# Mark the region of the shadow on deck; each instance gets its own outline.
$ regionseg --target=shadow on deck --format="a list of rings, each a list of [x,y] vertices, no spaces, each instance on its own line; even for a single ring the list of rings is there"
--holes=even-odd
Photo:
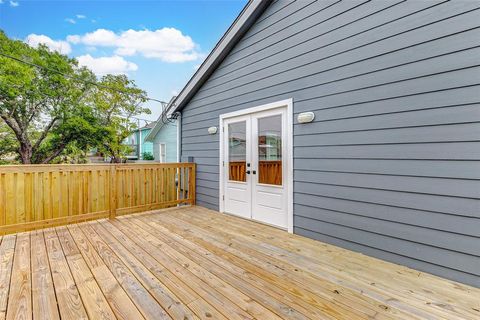
[[[144,319],[365,319],[480,319],[480,290],[299,236],[253,222],[226,215],[200,207],[182,207],[126,216],[111,220],[102,220],[4,236],[0,245],[0,319],[59,319]]]

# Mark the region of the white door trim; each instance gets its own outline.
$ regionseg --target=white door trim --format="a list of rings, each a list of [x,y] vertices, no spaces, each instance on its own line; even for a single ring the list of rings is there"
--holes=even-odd
[[[182,118],[180,113],[177,117],[176,123],[177,127],[176,134],[176,147],[177,157],[176,155],[177,162],[181,162],[181,121]]]
[[[287,107],[287,177],[286,182],[288,199],[287,200],[287,229],[289,233],[293,233],[293,98],[271,103],[241,110],[219,115],[220,131],[219,143],[220,147],[219,166],[220,170],[219,181],[219,192],[220,212],[225,212],[224,204],[224,186],[225,188],[224,173],[225,169],[223,165],[224,159],[224,120],[230,118],[234,117],[282,107]]]

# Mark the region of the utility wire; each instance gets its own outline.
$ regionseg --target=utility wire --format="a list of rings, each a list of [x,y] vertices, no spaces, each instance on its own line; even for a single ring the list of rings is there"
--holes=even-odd
[[[45,70],[59,74],[67,78],[77,81],[97,86],[98,87],[118,92],[123,94],[130,95],[138,96],[143,98],[147,100],[158,102],[162,104],[162,107],[167,104],[167,102],[139,94],[131,93],[126,91],[111,87],[103,85],[93,81],[84,80],[64,73],[58,70],[53,69],[49,68],[30,62],[21,59],[4,53],[0,51],[0,56],[2,56],[16,61],[36,68]]]

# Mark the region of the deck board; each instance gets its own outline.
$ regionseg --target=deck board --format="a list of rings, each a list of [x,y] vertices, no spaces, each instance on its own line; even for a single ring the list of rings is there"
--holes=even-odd
[[[86,309],[81,299],[77,286],[69,268],[59,240],[54,229],[48,229],[44,231],[44,236],[46,244],[47,252],[49,259],[50,267],[55,289],[58,306],[60,313],[61,319],[88,319]]]
[[[22,233],[17,235],[17,239],[10,286],[10,290],[8,299],[6,319],[32,319],[32,302],[30,256],[30,233]]]
[[[167,244],[158,240],[156,241],[149,237],[148,242],[163,253],[166,256],[154,255],[161,261],[170,266],[171,270],[183,270],[178,275],[185,284],[193,287],[191,288],[205,295],[211,296],[213,303],[226,318],[232,318],[233,311],[240,318],[252,318],[252,316],[263,319],[279,319],[273,313],[231,285],[217,277],[207,270],[195,262],[183,256],[177,252]],[[136,232],[141,233],[141,228],[132,228]],[[238,308],[242,309],[244,312],[236,310]]]
[[[130,271],[127,266],[125,266],[119,257],[115,253],[113,249],[108,246],[98,235],[90,225],[84,224],[81,229],[92,244],[109,269],[114,275],[145,318],[150,319],[168,319],[170,318],[166,312],[156,301],[151,295],[150,293]]]
[[[251,298],[262,304],[281,317],[292,319],[306,319],[306,317],[285,302],[286,298],[283,292],[277,295],[266,286],[262,279],[253,275],[249,275],[246,271],[212,254],[207,250],[188,241],[178,235],[170,233],[167,229],[162,229],[161,225],[157,225],[150,220],[148,225],[142,225],[139,219],[131,219],[130,221],[147,230],[154,228],[153,231],[155,238],[159,238],[166,243],[173,247],[179,252],[207,268],[211,272],[232,284]],[[302,309],[307,315],[310,311]],[[294,307],[301,309],[298,304]],[[160,250],[161,245],[157,246]]]
[[[117,240],[110,234],[108,230],[98,223],[92,223],[91,226],[104,241],[112,248],[122,261],[162,307],[173,319],[195,319],[190,310],[161,282],[143,265],[141,261],[128,250],[128,248],[123,245],[124,240]]]
[[[365,294],[369,293],[361,285],[370,285],[376,294],[371,293],[376,297],[386,297],[393,295],[400,301],[405,301],[406,307],[411,310],[412,304],[419,307],[416,311],[419,315],[425,317],[429,314],[448,317],[453,313],[463,314],[466,318],[475,316],[476,311],[469,308],[478,302],[478,296],[450,281],[439,281],[437,277],[404,267],[396,266],[396,272],[392,272],[390,263],[375,259],[359,254],[354,254],[350,251],[324,244],[321,249],[318,242],[305,238],[292,236],[303,243],[301,245],[286,241],[283,232],[269,227],[270,234],[266,234],[263,226],[236,219],[238,223],[221,225],[217,215],[185,215],[181,212],[177,212],[172,216],[180,216],[189,221],[196,220],[204,220],[203,226],[216,235],[225,231],[234,236],[233,241],[239,241],[243,244],[248,243],[248,238],[254,244],[253,248],[273,257],[294,265],[303,273],[305,271],[335,280],[332,275],[345,279],[343,285],[352,287],[356,284],[357,291],[363,290]],[[422,304],[429,304],[433,307],[426,312],[420,311]],[[396,280],[395,286],[385,286],[384,281]],[[348,254],[348,259],[339,261],[338,256],[344,256]],[[372,277],[383,281],[376,281],[372,287]],[[424,281],[419,284],[418,277],[423,277]],[[229,215],[221,219],[233,219]],[[411,290],[420,284],[419,290]],[[444,302],[453,303],[449,305]]]
[[[52,277],[48,259],[44,237],[42,231],[31,232],[31,257],[32,281],[33,318],[38,319],[51,320],[60,319],[60,317],[56,301]]]
[[[151,256],[153,260],[142,254],[143,262],[156,272],[157,277],[171,289],[199,318],[204,319],[212,318],[219,319],[228,319],[203,298],[195,290],[195,284],[183,282],[181,277],[183,267],[176,265],[175,261],[171,261],[163,255],[163,247],[160,245],[156,246],[152,240],[152,236],[137,227],[133,223],[123,224],[117,220],[112,222],[116,227],[126,234],[139,246],[143,247]],[[166,261],[170,269],[161,263]],[[175,269],[171,268],[172,265],[178,267]]]
[[[116,318],[105,297],[86,262],[81,255],[70,234],[65,227],[56,228],[57,235],[62,247],[69,267],[78,289],[83,303],[90,319],[116,319]]]
[[[200,207],[183,207],[125,216],[111,220],[105,219],[78,224],[0,237],[0,319],[199,319],[479,319],[480,315],[480,289],[471,287],[292,234],[254,222],[223,214]]]
[[[14,252],[15,248],[16,236],[14,235],[8,235],[3,237],[0,246],[0,320],[4,320],[6,316],[7,305],[10,287],[11,277],[11,273],[13,264]]]
[[[317,309],[309,311],[318,315],[329,315],[334,318],[344,317],[354,317],[359,314],[366,318],[374,316],[376,312],[373,308],[363,305],[361,299],[345,299],[344,295],[339,294],[335,295],[330,294],[339,288],[324,288],[326,282],[315,282],[306,277],[301,277],[287,271],[287,267],[283,265],[271,258],[266,259],[255,250],[250,249],[246,246],[239,245],[233,238],[222,238],[220,232],[213,234],[183,220],[175,220],[175,218],[170,216],[161,217],[161,223],[168,226],[180,234],[182,226],[188,227],[188,231],[183,233],[184,236],[197,243],[241,267],[245,268],[246,271],[259,275],[260,277],[269,281],[271,286],[275,286],[285,293],[290,295],[291,299],[306,300]]]
[[[301,312],[305,316],[311,315],[316,318],[323,318],[332,319],[340,317],[343,315],[351,316],[355,314],[345,306],[338,306],[330,305],[324,297],[316,296],[308,292],[295,284],[273,274],[263,268],[277,267],[264,264],[260,266],[253,263],[247,255],[242,255],[246,260],[233,254],[229,243],[221,244],[215,241],[212,237],[205,240],[200,229],[189,225],[188,229],[182,229],[182,225],[175,225],[170,217],[165,216],[160,218],[160,224],[168,228],[170,232],[174,232],[204,248],[221,258],[243,270],[242,273],[256,275],[255,281],[262,281],[263,285],[278,298],[282,297],[292,309],[296,309],[296,302],[303,307]]]
[[[144,319],[144,318],[117,280],[107,267],[86,237],[77,225],[68,226],[69,231],[84,259],[99,285],[117,318],[122,320],[135,319]]]
[[[319,296],[323,295],[325,291],[337,293],[338,302],[371,316],[371,312],[378,312],[386,309],[399,317],[410,317],[417,316],[421,318],[428,318],[432,310],[425,312],[421,310],[411,309],[408,305],[407,310],[401,312],[401,308],[389,308],[387,299],[378,298],[385,303],[381,304],[374,300],[365,299],[361,302],[355,292],[355,287],[344,285],[340,286],[338,281],[329,281],[336,270],[331,269],[326,272],[319,273],[321,277],[316,272],[317,266],[324,263],[326,257],[322,256],[321,260],[312,264],[307,257],[284,250],[278,250],[277,246],[265,244],[267,238],[274,241],[275,237],[262,235],[261,233],[253,234],[251,230],[232,231],[228,226],[220,225],[218,220],[202,221],[203,217],[195,215],[187,217],[179,211],[173,215],[182,218],[180,224],[194,229],[196,234],[201,233],[209,236],[213,235],[223,249],[232,252],[246,260],[252,261],[250,257],[258,258],[254,263],[264,268],[271,268],[270,272],[291,280],[304,287],[311,283],[310,290]],[[448,314],[443,312],[437,312],[438,316],[444,316],[448,318]],[[187,223],[193,220],[195,221],[194,225]],[[252,234],[254,237],[248,237],[244,234]],[[200,230],[197,226],[203,227],[205,230]],[[399,289],[396,288],[396,297]],[[228,248],[224,246],[228,242]],[[167,218],[172,220],[171,215]]]

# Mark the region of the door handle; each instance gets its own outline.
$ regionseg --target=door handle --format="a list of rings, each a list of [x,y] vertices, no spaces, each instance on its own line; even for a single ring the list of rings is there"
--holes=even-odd
[[[250,174],[250,170],[248,170],[247,169],[246,174]]]

